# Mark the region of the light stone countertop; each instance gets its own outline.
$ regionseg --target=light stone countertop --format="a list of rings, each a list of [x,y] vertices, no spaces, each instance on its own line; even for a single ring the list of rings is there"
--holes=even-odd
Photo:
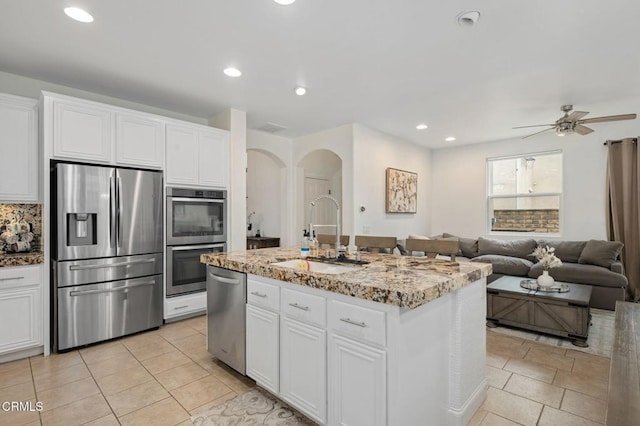
[[[30,252],[26,253],[16,253],[0,254],[0,267],[5,267],[24,266],[42,264],[44,261],[44,254],[41,252]]]
[[[362,253],[360,258],[371,263],[362,266],[356,271],[337,274],[327,274],[283,267],[272,266],[271,263],[280,262],[300,258],[298,248],[268,248],[264,249],[222,253],[201,254],[201,262],[214,266],[342,294],[411,309],[418,307],[491,274],[492,264],[463,262],[453,262],[423,257],[401,256],[386,254]]]

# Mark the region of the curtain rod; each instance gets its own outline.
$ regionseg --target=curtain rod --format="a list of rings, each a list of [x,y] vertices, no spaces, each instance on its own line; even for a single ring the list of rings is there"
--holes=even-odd
[[[609,144],[607,143],[616,144],[623,142],[623,140],[611,140],[604,143],[602,144],[605,146],[606,146]],[[631,138],[632,142],[633,143],[637,143],[637,138]]]

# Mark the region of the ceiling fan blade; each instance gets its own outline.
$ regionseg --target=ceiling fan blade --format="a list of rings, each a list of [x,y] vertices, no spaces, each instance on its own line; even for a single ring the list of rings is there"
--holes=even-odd
[[[543,130],[526,136],[521,139],[525,139],[538,134],[551,130],[554,130],[554,127],[551,128]]]
[[[570,121],[576,121],[580,119],[589,113],[590,112],[578,111],[573,111],[572,113],[568,115],[567,119]]]
[[[552,124],[546,124],[536,125],[524,126],[514,127],[511,129],[529,128],[533,127],[550,126],[556,126],[556,124],[554,123]]]
[[[574,129],[575,132],[581,135],[586,135],[593,132],[593,130],[583,125],[577,124]]]
[[[629,120],[636,119],[637,114],[625,114],[621,115],[618,115],[598,117],[581,120],[579,120],[579,124],[593,123],[608,122],[612,121]]]

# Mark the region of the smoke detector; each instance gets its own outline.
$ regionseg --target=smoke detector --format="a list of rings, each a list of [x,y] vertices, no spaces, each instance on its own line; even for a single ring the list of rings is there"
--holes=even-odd
[[[471,27],[476,24],[480,17],[480,11],[464,11],[457,16],[457,21],[460,26],[467,27]]]

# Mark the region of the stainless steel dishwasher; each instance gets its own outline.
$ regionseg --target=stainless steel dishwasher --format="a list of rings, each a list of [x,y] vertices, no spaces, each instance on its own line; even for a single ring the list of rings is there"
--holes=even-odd
[[[207,290],[207,348],[208,352],[235,370],[244,375],[246,371],[245,334],[246,274],[212,266],[207,266],[206,286]]]

